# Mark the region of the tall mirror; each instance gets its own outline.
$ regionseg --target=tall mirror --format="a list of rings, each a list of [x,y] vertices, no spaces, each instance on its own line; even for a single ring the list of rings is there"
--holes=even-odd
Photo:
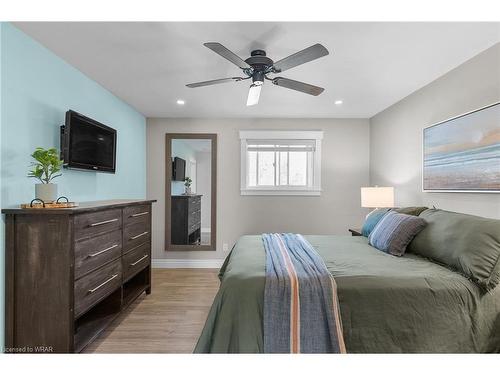
[[[217,134],[175,133],[167,133],[166,138],[166,186],[165,237],[166,251],[216,250],[216,184]]]

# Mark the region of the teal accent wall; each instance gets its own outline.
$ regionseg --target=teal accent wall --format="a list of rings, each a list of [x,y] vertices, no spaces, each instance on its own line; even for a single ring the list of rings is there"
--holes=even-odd
[[[186,177],[190,177],[190,171],[189,160],[196,160],[196,151],[182,140],[178,139],[174,139],[172,142],[172,157],[180,157],[186,161]],[[171,195],[179,195],[184,193],[184,182],[180,181],[171,181]]]
[[[38,146],[59,148],[59,126],[63,124],[66,110],[72,109],[116,129],[117,133],[117,163],[116,174],[112,174],[71,170],[63,170],[63,176],[55,180],[59,187],[59,195],[64,195],[75,201],[83,201],[120,198],[146,198],[146,120],[144,116],[31,38],[9,23],[0,23],[0,63],[1,81],[0,85],[1,163],[1,207],[15,206],[22,202],[29,202],[34,196],[34,180],[26,177],[32,151]],[[0,348],[4,343],[4,217],[2,216],[0,237]]]

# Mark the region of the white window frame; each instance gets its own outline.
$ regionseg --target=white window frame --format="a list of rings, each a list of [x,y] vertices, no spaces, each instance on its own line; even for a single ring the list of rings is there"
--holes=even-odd
[[[323,131],[285,131],[263,130],[243,130],[239,132],[241,147],[241,164],[240,173],[241,179],[240,183],[241,195],[296,195],[317,196],[321,195],[321,145],[323,137]],[[288,186],[262,187],[252,187],[248,186],[248,175],[247,140],[259,140],[257,139],[267,140],[313,140],[315,143],[315,150],[313,154],[312,172],[313,176],[312,186]]]

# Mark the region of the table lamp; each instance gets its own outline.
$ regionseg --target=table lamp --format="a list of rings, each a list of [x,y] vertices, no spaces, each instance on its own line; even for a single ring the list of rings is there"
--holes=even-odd
[[[361,206],[363,207],[376,209],[377,208],[390,208],[394,207],[394,187],[361,187]]]

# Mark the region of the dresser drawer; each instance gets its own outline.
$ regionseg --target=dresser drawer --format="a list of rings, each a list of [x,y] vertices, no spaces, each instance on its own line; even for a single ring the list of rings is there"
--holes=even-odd
[[[188,234],[190,234],[199,229],[200,229],[200,223],[195,223],[191,225],[188,228]]]
[[[75,242],[75,279],[77,279],[91,271],[98,268],[108,262],[121,256],[122,248],[122,231],[119,229],[112,232],[106,233],[86,240]]]
[[[75,317],[77,317],[89,309],[105,297],[121,286],[122,282],[121,260],[117,258],[117,260],[81,278],[75,282],[74,293]]]
[[[200,209],[201,205],[201,196],[197,197],[194,197],[189,199],[189,205],[188,203],[189,209],[190,211]]]
[[[150,243],[144,243],[135,249],[124,255],[122,259],[123,279],[125,281],[149,265],[151,261],[150,256]]]
[[[190,212],[188,218],[188,226],[190,226],[194,224],[200,224],[201,220],[201,210],[199,209]]]
[[[132,224],[125,227],[123,231],[124,235],[124,240],[123,247],[125,252],[140,245],[144,243],[150,243],[151,231],[149,223],[137,222],[139,223]]]
[[[89,237],[92,237],[101,233],[107,232],[121,228],[122,224],[122,209],[112,209],[110,210],[105,210],[86,214],[76,215],[74,219],[75,235],[75,239],[77,240]]]
[[[151,215],[151,205],[140,205],[127,207],[123,210],[123,218],[124,226],[132,225],[138,223],[143,223],[148,226],[149,226]]]

